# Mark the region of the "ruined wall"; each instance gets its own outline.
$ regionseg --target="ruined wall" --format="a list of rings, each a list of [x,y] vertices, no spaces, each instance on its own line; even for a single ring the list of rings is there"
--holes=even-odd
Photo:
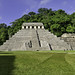
[[[70,44],[72,50],[75,50],[75,34],[74,33],[70,33],[68,34],[66,33],[62,35],[61,38],[62,39],[69,44]]]

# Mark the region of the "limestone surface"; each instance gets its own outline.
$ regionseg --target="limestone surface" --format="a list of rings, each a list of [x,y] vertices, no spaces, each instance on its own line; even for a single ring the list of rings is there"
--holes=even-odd
[[[62,35],[61,38],[63,40],[69,44],[71,46],[71,50],[75,50],[75,34],[74,33],[70,33],[68,34],[66,33]]]
[[[59,38],[47,30],[45,30],[43,24],[41,23],[23,23],[22,27],[21,31],[20,29],[17,33],[14,34],[16,35],[14,35],[2,45],[0,47],[0,51],[20,51],[18,50],[25,51],[29,51],[27,50],[31,51],[35,51],[48,50],[71,50],[72,49],[70,45],[65,42],[64,40],[60,40],[60,38]]]

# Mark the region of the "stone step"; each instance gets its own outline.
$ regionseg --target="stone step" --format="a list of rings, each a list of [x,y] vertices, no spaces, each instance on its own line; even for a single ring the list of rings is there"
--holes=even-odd
[[[74,50],[75,50],[75,46],[71,48],[73,49]]]
[[[54,45],[51,46],[53,50],[67,50],[66,47]]]
[[[55,42],[58,42],[59,41],[63,43],[63,42],[65,43],[64,40],[60,40],[60,38],[57,38],[57,36],[55,36],[54,34],[51,34],[51,33],[45,35],[48,37],[49,40],[54,39],[55,40]],[[40,35],[40,32],[39,32]],[[42,34],[43,35],[43,34]],[[41,36],[41,35],[40,36]],[[48,36],[49,36],[49,37]]]
[[[66,41],[69,42],[70,41],[71,42],[75,42],[75,38],[66,38]]]
[[[75,42],[67,42],[73,47],[75,47]]]
[[[49,44],[51,44],[52,49],[56,50],[60,50],[58,49],[62,50],[66,49],[64,50],[70,49],[68,44],[62,40],[59,39],[61,38],[59,38],[55,35],[50,32],[47,31],[49,30],[40,29],[36,30],[32,29],[29,30],[29,29],[24,30],[23,28],[22,30],[20,30],[16,33],[14,34],[16,35],[14,35],[1,46],[0,45],[0,49],[4,49],[3,50],[5,49],[10,51],[19,50],[19,49],[22,50],[41,50],[39,49],[44,50],[50,50],[50,48]],[[31,40],[32,44],[32,48],[29,47],[28,42],[29,44]]]
[[[32,43],[34,48],[39,47],[39,42],[38,37],[36,32],[37,31],[33,32],[32,37]]]

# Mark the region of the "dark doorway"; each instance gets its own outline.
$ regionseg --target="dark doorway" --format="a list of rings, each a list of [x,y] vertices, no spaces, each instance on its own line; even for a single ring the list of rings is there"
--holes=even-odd
[[[34,29],[34,26],[32,26],[32,29]]]
[[[38,29],[38,26],[36,26],[36,29]]]
[[[40,26],[40,29],[42,29],[42,26]]]
[[[28,26],[28,30],[30,27],[31,26]]]
[[[26,26],[24,26],[24,29],[26,29]]]

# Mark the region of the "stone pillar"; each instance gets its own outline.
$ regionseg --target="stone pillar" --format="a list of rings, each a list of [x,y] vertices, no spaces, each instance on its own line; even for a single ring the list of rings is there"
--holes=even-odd
[[[42,26],[42,29],[44,29],[44,26]]]
[[[28,26],[26,26],[26,29],[28,29]]]
[[[36,29],[36,26],[34,26],[34,29]]]
[[[40,29],[40,26],[38,26],[38,29]]]
[[[30,26],[30,29],[32,29],[32,26]]]
[[[22,26],[22,29],[24,29],[24,26]]]

